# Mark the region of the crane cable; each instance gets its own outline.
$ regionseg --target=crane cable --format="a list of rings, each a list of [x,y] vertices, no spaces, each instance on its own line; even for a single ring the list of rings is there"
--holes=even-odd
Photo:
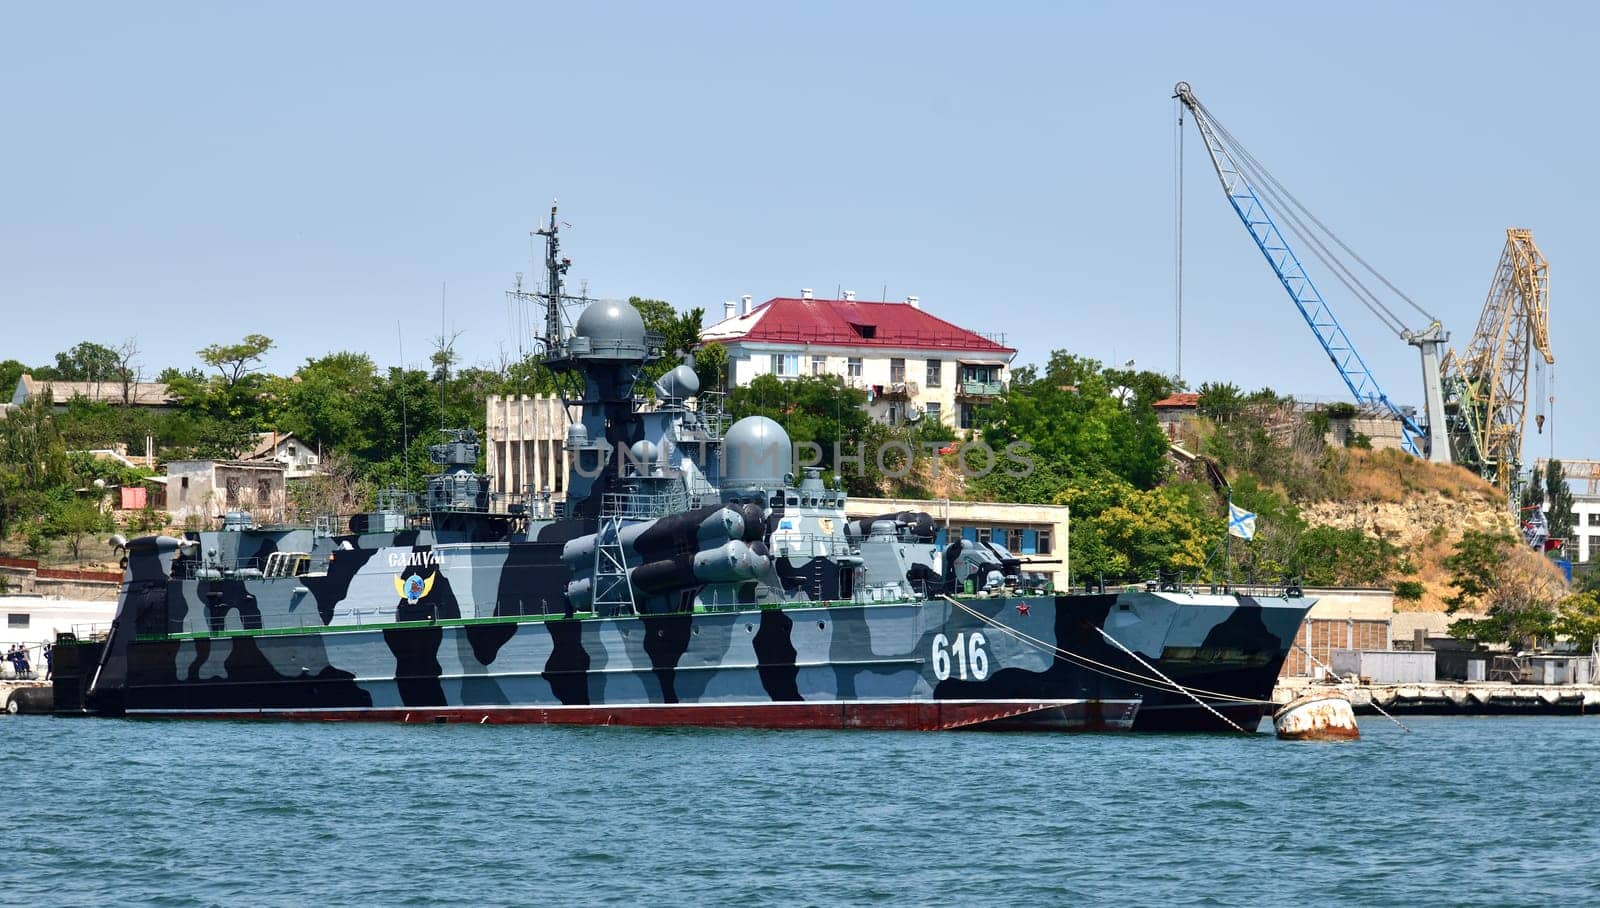
[[[1388,326],[1397,333],[1404,334],[1404,322],[1338,258],[1304,221],[1308,221],[1381,283],[1431,323],[1438,320],[1368,262],[1295,197],[1196,97],[1194,104],[1207,119],[1213,129],[1237,155],[1242,175],[1273,202],[1291,224],[1294,233],[1310,246],[1317,258],[1333,271],[1336,277]]]

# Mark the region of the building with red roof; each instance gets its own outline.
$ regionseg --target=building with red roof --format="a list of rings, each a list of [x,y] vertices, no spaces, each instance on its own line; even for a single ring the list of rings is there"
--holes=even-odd
[[[1152,403],[1152,408],[1156,411],[1159,423],[1165,428],[1169,438],[1175,438],[1179,426],[1185,418],[1198,412],[1199,393],[1179,392]]]
[[[1016,349],[1006,345],[1003,336],[988,335],[954,324],[922,309],[917,296],[894,302],[858,302],[850,292],[842,299],[815,299],[808,289],[798,297],[780,297],[752,307],[748,295],[737,312],[732,301],[725,304],[725,319],[702,330],[701,341],[721,343],[729,352],[729,383],[739,387],[766,373],[786,379],[803,375],[836,375],[869,394],[869,413],[890,424],[923,418],[937,419],[956,428],[971,428],[975,410],[1003,390]]]

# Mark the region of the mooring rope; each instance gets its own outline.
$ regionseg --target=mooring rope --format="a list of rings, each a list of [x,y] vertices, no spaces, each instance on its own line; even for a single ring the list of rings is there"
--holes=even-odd
[[[1272,705],[1274,701],[1251,698],[1196,688],[1187,689],[1156,671],[1154,678],[1101,662],[1051,644],[1002,623],[948,596],[943,596],[945,601],[994,628],[1039,650],[1067,661],[1074,662],[1092,671],[1152,689],[1163,690],[1176,690],[1206,695],[1209,699],[1240,704],[1261,705]]]
[[[1156,675],[1164,680],[1174,688],[1189,696],[1196,703],[1230,726],[1242,733],[1249,734],[1245,729],[1229,719],[1189,690],[1166,676],[1136,653],[1118,641],[1103,629],[1097,626],[1095,628],[1103,638],[1143,665]]]
[[[1408,733],[1412,733],[1412,730],[1378,705],[1369,690],[1369,703],[1376,711]],[[1333,668],[1316,657],[1306,648],[1295,642],[1294,647],[1306,655],[1308,659],[1327,670],[1331,676],[1337,679],[1338,675]]]

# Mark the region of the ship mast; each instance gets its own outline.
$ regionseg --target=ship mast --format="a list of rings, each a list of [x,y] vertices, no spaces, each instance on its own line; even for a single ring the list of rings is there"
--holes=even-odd
[[[546,357],[558,357],[564,353],[564,328],[562,315],[563,289],[563,276],[571,268],[571,258],[563,258],[560,254],[558,233],[560,224],[557,218],[557,206],[553,201],[548,226],[536,229],[532,234],[545,237],[547,281],[543,297],[546,310],[546,322],[543,340]]]

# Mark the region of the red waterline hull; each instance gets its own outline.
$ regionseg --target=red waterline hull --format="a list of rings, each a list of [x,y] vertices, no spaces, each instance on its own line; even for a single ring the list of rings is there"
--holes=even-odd
[[[1072,700],[1005,701],[966,701],[779,703],[710,705],[683,704],[523,707],[488,706],[375,709],[169,710],[128,710],[130,718],[310,721],[357,721],[423,724],[540,724],[563,725],[673,726],[787,729],[858,729],[926,731],[977,728],[1053,731],[1130,730],[1137,711],[1137,703]]]

